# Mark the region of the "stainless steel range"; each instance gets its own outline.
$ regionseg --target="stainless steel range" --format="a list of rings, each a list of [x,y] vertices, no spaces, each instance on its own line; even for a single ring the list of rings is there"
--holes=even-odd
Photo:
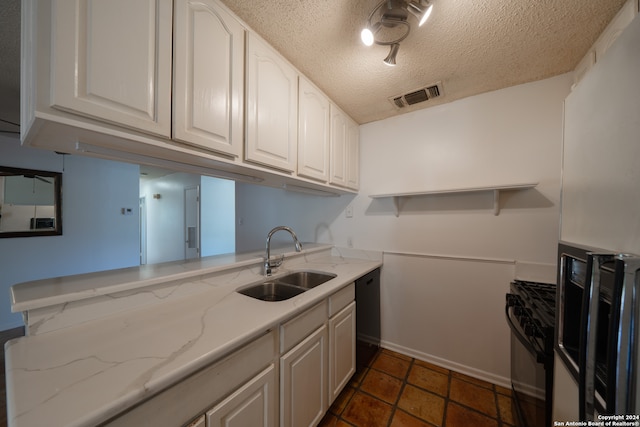
[[[552,284],[522,281],[513,281],[510,288],[511,292],[506,295],[505,315],[511,330],[511,371],[512,393],[512,410],[518,426],[525,427],[551,426],[551,415],[553,380],[554,358],[553,350],[554,346],[556,284]]]

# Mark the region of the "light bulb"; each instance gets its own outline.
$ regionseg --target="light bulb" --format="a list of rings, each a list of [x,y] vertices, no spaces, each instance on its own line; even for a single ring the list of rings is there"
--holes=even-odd
[[[424,13],[419,23],[419,26],[422,26],[426,21],[429,17],[432,11],[433,7],[433,5],[429,5],[427,10]]]
[[[372,46],[374,42],[374,36],[372,32],[369,28],[366,28],[362,30],[361,35],[361,39],[363,43],[367,46]]]

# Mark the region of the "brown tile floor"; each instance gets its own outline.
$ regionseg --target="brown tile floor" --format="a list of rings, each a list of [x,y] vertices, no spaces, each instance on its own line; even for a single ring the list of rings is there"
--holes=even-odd
[[[377,354],[368,367],[358,372],[336,400],[320,424],[321,427],[342,427],[346,426],[367,427],[504,427],[514,425],[511,411],[510,390],[502,387],[455,372],[382,348]]]

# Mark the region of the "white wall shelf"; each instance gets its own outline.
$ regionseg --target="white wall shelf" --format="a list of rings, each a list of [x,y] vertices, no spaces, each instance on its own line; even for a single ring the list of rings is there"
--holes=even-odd
[[[520,184],[502,185],[477,187],[459,188],[410,192],[404,192],[370,195],[372,199],[393,198],[395,209],[395,217],[399,216],[401,205],[401,201],[406,198],[436,195],[460,193],[468,193],[487,192],[492,191],[494,195],[493,211],[494,215],[499,215],[500,209],[499,199],[501,191],[525,190],[536,187],[539,183],[524,183]]]

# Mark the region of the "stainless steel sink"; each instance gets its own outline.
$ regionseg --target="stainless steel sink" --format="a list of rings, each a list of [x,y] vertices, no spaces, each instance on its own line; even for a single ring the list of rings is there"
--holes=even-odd
[[[250,287],[238,290],[238,292],[244,295],[265,301],[282,301],[293,297],[306,291],[305,289],[283,283],[275,282],[270,280],[265,282],[250,286]]]
[[[250,297],[265,301],[281,301],[289,299],[336,277],[335,274],[322,273],[309,271],[294,272],[280,277],[271,278],[263,282],[238,289],[237,292]]]
[[[311,289],[336,277],[336,275],[334,274],[321,273],[309,271],[301,271],[288,274],[282,277],[277,278],[277,282],[294,285],[306,289]]]

